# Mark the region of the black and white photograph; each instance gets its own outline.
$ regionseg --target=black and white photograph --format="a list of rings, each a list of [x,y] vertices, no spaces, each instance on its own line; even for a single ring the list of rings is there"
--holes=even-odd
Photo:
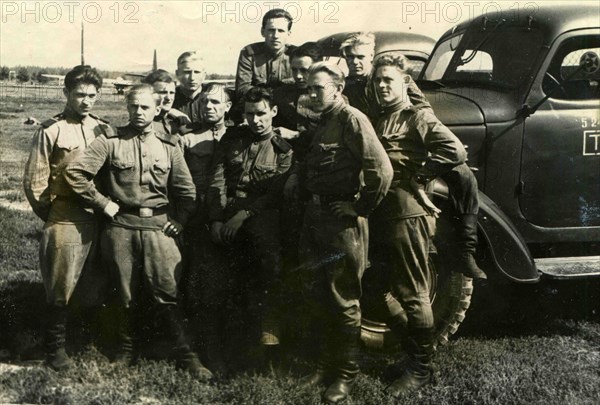
[[[205,1],[196,0],[0,1],[0,405],[526,405],[591,405],[600,403],[600,3],[596,1],[430,1],[404,0],[382,1]]]

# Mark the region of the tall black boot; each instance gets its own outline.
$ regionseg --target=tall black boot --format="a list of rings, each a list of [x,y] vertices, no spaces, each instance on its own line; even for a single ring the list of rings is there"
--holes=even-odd
[[[176,367],[185,370],[196,378],[201,381],[207,381],[213,378],[212,372],[205,367],[200,361],[198,357],[192,350],[183,328],[183,323],[178,308],[174,305],[160,305],[158,311],[165,325],[168,335],[173,343],[173,348],[176,358]]]
[[[457,270],[465,275],[465,276],[476,279],[487,279],[487,275],[479,267],[475,260],[475,253],[478,239],[477,236],[477,214],[461,214],[457,222],[456,227],[459,244],[460,253],[458,265],[460,270]]]
[[[314,388],[322,384],[326,383],[332,372],[333,368],[334,346],[331,341],[332,339],[332,333],[330,324],[317,315],[316,320],[316,339],[318,339],[318,350],[315,368],[313,372],[301,378],[299,382],[299,386],[306,388]]]
[[[358,361],[360,349],[360,327],[343,326],[339,330],[339,337],[337,341],[337,345],[336,355],[334,359],[334,370],[335,378],[333,382],[323,394],[323,402],[326,404],[337,404],[342,402],[347,398],[352,387],[359,372],[359,366]]]
[[[134,364],[136,359],[134,355],[133,321],[134,311],[132,308],[120,307],[118,309],[118,347],[113,362],[125,366],[130,366]]]
[[[431,363],[435,349],[435,328],[411,328],[410,332],[411,336],[407,339],[407,345],[406,349],[409,356],[409,361],[402,375],[386,388],[386,392],[395,397],[412,390],[418,389],[430,383],[433,378]]]
[[[67,308],[63,306],[48,305],[48,308],[45,343],[46,343],[46,365],[56,371],[66,370],[72,366],[72,361],[67,354],[65,349],[66,337],[67,313]]]

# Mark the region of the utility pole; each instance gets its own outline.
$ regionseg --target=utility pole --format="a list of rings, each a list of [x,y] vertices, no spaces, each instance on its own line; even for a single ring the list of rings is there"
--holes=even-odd
[[[81,64],[82,66],[85,65],[84,52],[84,29],[83,20],[81,23]]]

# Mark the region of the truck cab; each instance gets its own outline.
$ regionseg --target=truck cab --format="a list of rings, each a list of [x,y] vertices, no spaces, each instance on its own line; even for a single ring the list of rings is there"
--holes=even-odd
[[[600,23],[597,6],[580,5],[566,7],[546,5],[514,13],[488,13],[458,25],[444,33],[435,46],[417,81],[440,119],[468,146],[470,166],[474,168],[481,191],[497,208],[506,231],[515,233],[515,243],[525,242],[519,254],[532,256],[537,271],[550,277],[560,278],[600,276]],[[533,281],[536,277],[524,275],[516,262],[514,268],[510,266],[512,251],[491,246],[497,263],[500,255],[507,256],[502,270],[517,281]]]

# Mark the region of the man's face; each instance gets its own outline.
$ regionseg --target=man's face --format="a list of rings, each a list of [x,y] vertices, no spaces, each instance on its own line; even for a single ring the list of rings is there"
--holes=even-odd
[[[278,52],[284,48],[288,41],[291,33],[288,29],[288,20],[284,18],[275,18],[267,20],[265,27],[261,29],[261,34],[265,39],[265,43],[270,50],[274,52]]]
[[[245,112],[244,114],[250,128],[255,135],[265,135],[271,132],[272,128],[272,120],[277,114],[277,106],[270,107],[267,101],[262,100],[258,102],[245,102]]]
[[[174,102],[175,94],[175,83],[173,82],[168,83],[159,81],[154,83],[153,86],[155,93],[161,97],[161,109],[166,112],[170,111]]]
[[[89,115],[97,99],[98,94],[95,85],[91,84],[80,83],[71,90],[69,92],[66,88],[62,91],[67,99],[67,108],[82,117]]]
[[[407,75],[401,72],[395,66],[381,66],[376,70],[374,78],[375,87],[379,98],[384,105],[389,105],[402,100],[408,101],[407,92],[407,86],[406,79]]]
[[[373,52],[373,48],[368,45],[359,45],[350,47],[345,50],[345,58],[349,71],[349,76],[365,76],[370,74],[372,68]]]
[[[188,58],[181,62],[178,67],[176,74],[183,88],[191,92],[194,92],[200,89],[206,74],[202,61],[198,59],[192,59]]]
[[[322,112],[328,110],[341,97],[341,93],[343,89],[343,86],[335,84],[332,77],[326,72],[321,71],[309,76],[307,84],[308,93],[311,102],[310,107],[314,112]]]
[[[292,75],[295,81],[296,86],[302,88],[306,88],[308,76],[308,72],[309,68],[313,63],[313,59],[307,56],[301,57],[296,57],[292,59],[290,64],[292,71]]]
[[[131,95],[127,102],[127,108],[130,122],[134,127],[142,129],[145,128],[152,123],[154,118],[161,110],[161,106],[156,104],[154,96],[149,92],[142,92]]]
[[[215,124],[223,121],[226,112],[230,110],[232,103],[222,88],[218,87],[216,88],[212,88],[203,95],[201,101],[201,112],[203,121],[211,124]]]

